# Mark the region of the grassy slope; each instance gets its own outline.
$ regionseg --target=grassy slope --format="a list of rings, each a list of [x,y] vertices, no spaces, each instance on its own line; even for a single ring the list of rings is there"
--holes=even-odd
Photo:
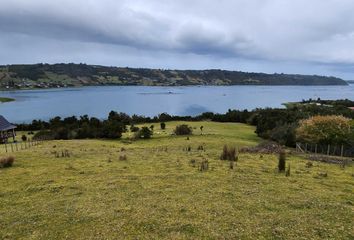
[[[0,170],[1,183],[0,188],[0,239],[66,239],[193,239],[197,238],[222,239],[348,239],[354,236],[352,226],[354,197],[353,192],[353,170],[351,166],[343,170],[337,166],[315,163],[313,168],[306,168],[304,160],[294,156],[290,158],[292,174],[289,178],[275,172],[277,161],[276,156],[241,155],[236,170],[228,170],[228,163],[217,159],[224,143],[233,144],[238,146],[255,144],[260,140],[253,134],[254,128],[240,124],[204,123],[189,123],[198,128],[188,142],[185,137],[169,136],[174,123],[167,123],[168,129],[163,133],[156,124],[154,139],[130,144],[124,141],[100,141],[92,140],[47,142],[40,146],[16,153],[16,162],[13,168]],[[210,171],[202,173],[190,164],[191,158],[199,161],[206,157],[210,163]],[[67,149],[73,154],[70,158],[55,158],[51,152]],[[318,178],[318,172],[328,172],[328,178]],[[195,150],[201,144],[205,144],[206,151],[202,152]],[[121,154],[127,154],[128,161],[118,161]],[[204,125],[204,135],[200,136],[199,125]],[[188,145],[192,146],[192,152],[182,151]],[[127,150],[121,153],[121,147]]]

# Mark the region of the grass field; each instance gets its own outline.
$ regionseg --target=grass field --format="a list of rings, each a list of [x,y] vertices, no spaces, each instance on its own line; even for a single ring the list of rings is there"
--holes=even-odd
[[[0,169],[0,239],[353,239],[354,199],[353,168],[349,166],[343,169],[336,165],[316,163],[310,168],[306,167],[306,160],[296,156],[289,156],[288,161],[291,165],[291,176],[287,177],[277,172],[277,156],[270,155],[242,154],[234,170],[230,170],[228,162],[219,160],[223,145],[246,146],[255,145],[260,141],[254,133],[253,127],[241,124],[201,122],[187,123],[196,128],[191,138],[171,136],[172,130],[177,123],[167,123],[167,129],[163,132],[156,123],[154,139],[129,142],[127,133],[122,140],[115,141],[93,140],[51,141],[31,149],[15,152],[16,161],[12,168]],[[204,172],[198,170],[199,163],[204,159],[209,160],[209,170]],[[61,157],[61,152],[68,150],[70,157]],[[199,145],[204,145],[205,151],[196,149]],[[328,177],[321,177],[319,173],[327,173]],[[204,125],[203,136],[199,128]],[[126,156],[126,160],[118,160],[122,156]],[[190,145],[191,151],[184,151]]]

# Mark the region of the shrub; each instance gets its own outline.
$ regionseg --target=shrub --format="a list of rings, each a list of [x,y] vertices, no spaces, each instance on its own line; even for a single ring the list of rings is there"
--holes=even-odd
[[[127,156],[125,155],[120,155],[119,158],[120,161],[126,161],[127,160]]]
[[[122,134],[125,130],[125,126],[120,122],[110,121],[104,121],[103,124],[102,129],[99,131],[100,135],[99,137],[103,138],[114,139],[121,138]]]
[[[154,125],[151,125],[150,128],[152,132],[154,129]]]
[[[200,165],[200,168],[199,169],[201,172],[206,171],[209,169],[209,164],[208,160],[203,160]]]
[[[285,151],[283,151],[279,153],[278,162],[278,171],[280,172],[284,172],[286,167],[286,155]]]
[[[290,146],[291,147],[295,147],[296,145],[296,138],[295,133],[297,126],[297,124],[293,124],[295,123],[291,124],[280,125],[269,131],[269,138],[274,141],[282,145]]]
[[[193,130],[192,129],[192,128],[185,124],[180,125],[176,126],[175,130],[174,131],[175,134],[178,135],[191,135]]]
[[[130,130],[132,132],[138,132],[139,131],[139,127],[133,126],[135,125],[131,125]]]
[[[199,151],[204,151],[205,150],[203,145],[199,145],[197,149]]]
[[[220,157],[221,161],[222,160],[237,161],[238,159],[238,153],[235,147],[229,147],[226,145],[224,145],[222,153]]]
[[[230,161],[229,169],[230,168],[232,171],[235,167],[235,161]]]
[[[38,132],[33,136],[33,139],[38,139],[53,140],[55,137],[53,132],[49,130],[42,130]]]
[[[12,167],[13,164],[15,160],[15,158],[11,156],[7,157],[0,158],[0,168],[5,168]]]
[[[70,154],[68,150],[62,150],[61,156],[64,158],[70,158]]]
[[[290,175],[290,164],[289,164],[287,169],[286,172],[286,177],[289,177]]]
[[[27,141],[27,136],[26,135],[22,135],[21,139],[23,140],[21,141],[25,141],[23,142]]]
[[[347,144],[352,140],[353,136],[350,121],[350,119],[342,116],[329,115],[331,116],[315,116],[305,120],[300,121],[300,125],[296,132],[296,136],[298,140],[308,142],[322,144]]]
[[[166,124],[163,122],[160,123],[160,127],[163,131],[166,127]]]
[[[55,156],[57,158],[70,158],[71,155],[69,151],[67,150],[61,150],[61,152],[57,151],[52,152]]]
[[[306,168],[310,168],[313,167],[313,163],[311,162],[307,162],[306,164]]]
[[[142,127],[139,131],[135,133],[134,138],[137,139],[150,139],[153,134],[153,131],[151,130],[147,127]]]

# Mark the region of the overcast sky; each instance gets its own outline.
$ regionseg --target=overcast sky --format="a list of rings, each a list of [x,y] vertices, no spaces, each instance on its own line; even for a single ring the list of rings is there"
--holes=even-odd
[[[261,72],[274,72],[316,74],[337,76],[346,79],[354,79],[354,0],[349,0],[0,0],[0,64],[27,63],[46,63],[69,62],[118,66],[182,69],[206,69],[215,68]]]

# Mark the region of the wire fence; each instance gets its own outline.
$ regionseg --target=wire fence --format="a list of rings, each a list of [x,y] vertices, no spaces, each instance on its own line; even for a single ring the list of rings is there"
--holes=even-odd
[[[6,142],[0,145],[0,153],[12,153],[32,148],[40,144],[45,140],[40,140],[38,139],[34,140],[28,139],[30,140],[24,141],[18,142],[18,141],[7,143]]]
[[[309,153],[313,154],[342,157],[354,157],[354,146],[342,145],[330,145],[332,144],[324,145],[319,144],[303,143],[297,143],[296,146],[296,151],[302,153]]]

